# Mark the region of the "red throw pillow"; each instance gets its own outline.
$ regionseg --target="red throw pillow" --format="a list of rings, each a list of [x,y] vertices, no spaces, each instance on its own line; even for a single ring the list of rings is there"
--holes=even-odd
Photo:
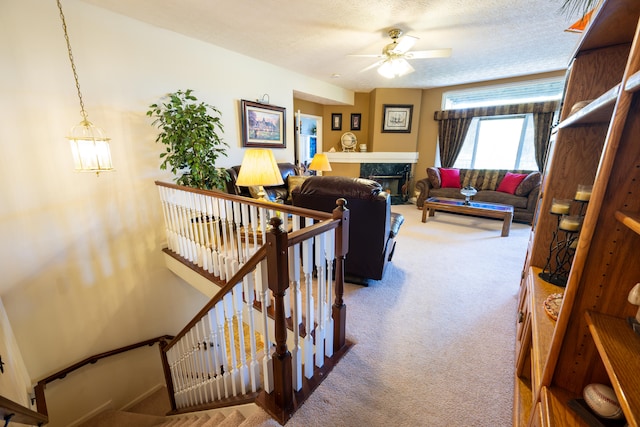
[[[529,174],[519,174],[515,173],[507,172],[496,190],[496,191],[503,192],[511,194],[515,194],[515,190],[520,184]]]
[[[451,168],[439,168],[440,175],[441,179],[441,188],[461,188],[460,183],[460,170]]]

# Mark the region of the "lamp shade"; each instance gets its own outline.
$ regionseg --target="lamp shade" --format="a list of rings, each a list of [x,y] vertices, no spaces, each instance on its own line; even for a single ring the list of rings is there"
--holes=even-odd
[[[316,153],[308,167],[309,170],[320,171],[333,171],[327,157],[325,153]]]
[[[101,128],[95,126],[86,120],[83,121],[71,129],[69,134],[66,138],[69,140],[75,167],[76,170],[93,172],[108,171],[113,169],[110,152],[109,141]]]
[[[244,155],[236,182],[238,186],[265,186],[284,185],[283,179],[272,151],[268,149],[247,149]]]

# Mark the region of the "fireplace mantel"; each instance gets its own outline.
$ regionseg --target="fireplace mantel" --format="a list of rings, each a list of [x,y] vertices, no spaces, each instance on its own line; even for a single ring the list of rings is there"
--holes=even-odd
[[[325,152],[330,162],[341,163],[409,163],[413,164],[417,163],[418,157],[418,152]]]

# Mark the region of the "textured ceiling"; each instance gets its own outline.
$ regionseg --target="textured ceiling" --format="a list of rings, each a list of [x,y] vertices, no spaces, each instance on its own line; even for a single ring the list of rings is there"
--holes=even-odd
[[[117,13],[271,63],[332,84],[359,92],[367,92],[375,88],[432,88],[565,69],[580,35],[563,32],[578,17],[565,15],[559,11],[562,0],[308,0],[301,1],[271,0],[251,1],[247,0],[81,0]],[[379,76],[375,69],[361,71],[374,62],[375,58],[348,57],[349,54],[378,54],[389,41],[387,31],[391,28],[400,28],[407,34],[420,38],[412,50],[452,48],[451,58],[417,59],[410,61],[417,72],[391,80]]]

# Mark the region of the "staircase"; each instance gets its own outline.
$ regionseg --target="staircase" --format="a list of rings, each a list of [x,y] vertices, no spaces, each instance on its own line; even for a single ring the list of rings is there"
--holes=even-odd
[[[209,427],[260,427],[281,426],[275,420],[255,405],[244,405],[240,410],[229,408],[225,410],[216,410],[197,412],[173,416],[165,416],[171,409],[167,389],[163,387],[151,395],[145,400],[126,410],[111,410],[102,413],[82,424],[78,427]]]
[[[346,306],[343,300],[345,258],[348,251],[349,213],[344,199],[338,199],[334,211],[330,213],[268,203],[229,194],[156,182],[159,189],[166,229],[168,247],[163,250],[168,268],[197,288],[217,289],[209,301],[177,335],[156,338],[93,356],[38,381],[34,391],[38,414],[48,418],[45,390],[47,384],[100,359],[158,342],[166,387],[154,400],[123,410],[108,410],[83,423],[80,427],[123,426],[278,426],[287,422],[352,346],[346,339]]]

